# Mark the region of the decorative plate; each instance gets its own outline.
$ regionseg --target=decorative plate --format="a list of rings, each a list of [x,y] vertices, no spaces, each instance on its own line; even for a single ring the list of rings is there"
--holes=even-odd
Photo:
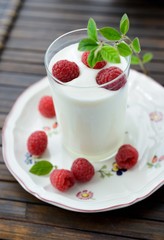
[[[164,89],[158,84],[150,78],[131,69],[129,77],[129,91],[127,111],[127,120],[125,136],[125,143],[130,143],[138,149],[139,153],[139,161],[133,168],[127,171],[118,168],[114,158],[104,162],[94,163],[96,173],[90,182],[83,184],[76,183],[71,189],[64,193],[58,191],[50,184],[49,175],[43,176],[37,176],[29,172],[29,170],[35,162],[40,160],[33,157],[27,151],[26,143],[29,135],[33,131],[42,129],[47,132],[48,138],[48,148],[41,158],[49,161],[58,168],[65,168],[69,169],[74,159],[63,149],[60,139],[60,132],[55,119],[47,119],[41,116],[37,109],[39,99],[44,95],[51,94],[47,77],[28,88],[17,100],[7,118],[3,130],[3,154],[6,165],[12,174],[26,191],[43,201],[62,208],[80,212],[100,212],[129,206],[149,196],[156,190],[163,185],[164,179]]]

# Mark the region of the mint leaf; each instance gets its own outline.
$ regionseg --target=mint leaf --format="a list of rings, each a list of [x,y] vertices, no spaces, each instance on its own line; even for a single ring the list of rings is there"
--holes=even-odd
[[[124,14],[121,19],[120,24],[120,29],[121,33],[125,35],[128,31],[129,29],[129,19],[127,15],[128,14]]]
[[[103,59],[100,51],[97,52],[96,50],[92,50],[89,55],[87,60],[90,67],[93,68],[96,64],[98,62],[102,61]]]
[[[118,44],[117,43],[117,48],[119,52],[120,55],[124,57],[128,56],[132,54],[132,51],[129,45],[123,42],[122,42]]]
[[[138,65],[140,61],[139,57],[132,55],[131,58],[131,64]]]
[[[109,45],[107,46],[103,46],[100,51],[102,56],[105,61],[113,63],[120,63],[120,58],[119,53],[116,48],[113,47]]]
[[[89,51],[93,49],[94,48],[98,47],[98,45],[95,40],[88,38],[84,38],[86,39],[82,39],[79,43],[78,48],[79,51]]]
[[[91,51],[89,55],[87,60],[90,67],[93,68],[95,65],[97,61],[96,57],[95,56],[95,52],[93,51]]]
[[[142,62],[145,63],[150,62],[152,60],[153,56],[153,54],[151,53],[145,53],[142,58]]]
[[[104,36],[106,39],[111,40],[120,40],[121,39],[121,35],[120,34],[115,28],[109,27],[105,27],[100,29],[99,30],[99,31],[103,37]]]
[[[90,38],[96,41],[98,41],[97,34],[97,27],[95,22],[91,17],[88,22],[87,31],[89,39]]]
[[[46,174],[50,173],[51,169],[52,171],[53,166],[49,161],[43,160],[41,161],[40,161],[33,165],[29,171],[33,174],[40,176],[46,175]]]
[[[133,52],[139,53],[141,51],[139,39],[136,37],[137,38],[133,38],[135,39],[133,40],[131,45],[133,50],[135,51]]]

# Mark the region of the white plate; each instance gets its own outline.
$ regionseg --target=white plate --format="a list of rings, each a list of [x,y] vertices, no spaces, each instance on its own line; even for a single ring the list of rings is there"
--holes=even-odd
[[[164,97],[164,89],[153,80],[146,76],[131,69],[129,80],[129,89],[127,126],[125,134],[125,143],[129,143],[135,146],[139,152],[139,160],[136,166],[130,170],[124,172],[120,170],[117,172],[113,166],[114,158],[104,162],[94,163],[96,173],[92,180],[85,184],[77,184],[68,191],[63,194],[50,185],[49,175],[41,177],[29,173],[29,170],[34,163],[35,159],[28,155],[26,145],[27,138],[32,131],[41,129],[47,132],[49,141],[47,150],[42,158],[50,161],[59,168],[70,168],[71,164],[74,159],[62,148],[60,141],[60,131],[53,127],[55,119],[50,120],[40,116],[37,108],[39,99],[44,95],[51,94],[47,78],[43,79],[26,90],[17,100],[6,120],[3,130],[3,154],[6,165],[12,174],[22,186],[26,190],[33,195],[45,202],[67,209],[79,212],[98,212],[121,208],[135,203],[147,197],[164,184],[164,177]]]

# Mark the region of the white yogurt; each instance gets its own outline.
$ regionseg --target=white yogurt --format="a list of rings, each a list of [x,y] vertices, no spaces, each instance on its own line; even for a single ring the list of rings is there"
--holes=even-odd
[[[79,77],[65,84],[59,84],[51,79],[50,83],[52,87],[52,91],[57,114],[57,118],[61,131],[63,143],[66,148],[77,156],[80,157],[85,157],[89,160],[103,160],[116,153],[118,149],[123,142],[125,126],[125,120],[127,97],[127,85],[116,91],[111,91],[101,87],[96,82],[96,75],[101,69],[96,70],[86,67],[81,61],[81,57],[82,53],[77,50],[78,44],[73,44],[63,49],[56,54],[55,55],[50,62],[49,67],[49,71],[52,72],[52,67],[56,61],[64,59],[75,62],[79,66],[80,72]],[[124,71],[127,65],[126,61],[123,57],[121,64],[116,64]],[[108,63],[104,68],[106,68],[113,65]]]

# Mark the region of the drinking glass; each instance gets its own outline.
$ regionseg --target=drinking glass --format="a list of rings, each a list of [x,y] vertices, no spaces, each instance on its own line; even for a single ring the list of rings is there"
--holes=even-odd
[[[121,58],[123,63],[114,65],[122,68],[123,73],[115,79],[108,83],[101,85],[96,84],[92,85],[87,83],[87,78],[89,81],[90,75],[84,75],[85,84],[79,86],[74,80],[68,83],[64,83],[55,78],[52,74],[52,59],[56,53],[68,46],[77,43],[82,39],[87,37],[87,29],[79,29],[67,33],[54,40],[48,48],[45,55],[45,65],[50,86],[53,98],[62,141],[61,144],[72,154],[77,157],[84,157],[91,161],[103,161],[115,155],[119,147],[123,144],[125,132],[125,127],[126,111],[128,88],[128,78],[130,63],[130,57]],[[117,90],[117,86],[122,81],[124,81],[123,86]],[[100,71],[101,69],[96,70],[88,69],[91,71]],[[83,74],[83,69],[80,69],[80,74]]]

